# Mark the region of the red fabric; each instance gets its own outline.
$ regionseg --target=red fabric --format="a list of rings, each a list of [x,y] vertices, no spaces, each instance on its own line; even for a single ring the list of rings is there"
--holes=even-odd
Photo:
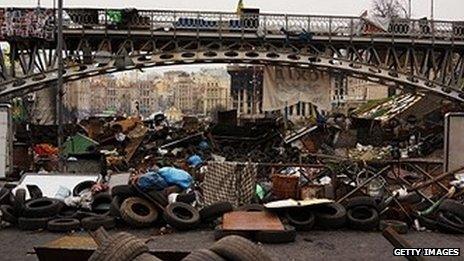
[[[36,154],[40,156],[46,155],[50,156],[53,155],[57,155],[59,151],[58,148],[54,147],[53,145],[47,144],[38,144],[34,146],[33,149]]]

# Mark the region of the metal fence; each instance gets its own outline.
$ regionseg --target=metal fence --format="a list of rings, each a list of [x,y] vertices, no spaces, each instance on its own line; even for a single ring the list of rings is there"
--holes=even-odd
[[[233,33],[255,33],[261,37],[290,33],[301,34],[307,33],[315,35],[350,37],[381,37],[428,38],[448,40],[464,39],[464,21],[442,21],[432,20],[394,19],[390,20],[386,28],[380,29],[363,17],[337,16],[297,15],[255,13],[257,14],[243,13],[182,11],[160,10],[145,10],[125,9],[121,10],[109,9],[65,9],[64,24],[67,30],[93,29],[98,30],[134,30],[215,32],[220,34]],[[12,28],[11,22],[1,16],[10,17],[9,12],[17,14],[19,9],[6,8],[1,10],[0,21],[3,28]],[[29,9],[44,12],[51,13],[43,9]],[[51,21],[47,17],[46,21]]]

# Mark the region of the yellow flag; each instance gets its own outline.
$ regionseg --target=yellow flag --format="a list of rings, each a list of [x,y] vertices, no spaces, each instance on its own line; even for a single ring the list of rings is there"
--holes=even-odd
[[[243,7],[244,9],[243,0],[239,0],[237,7],[237,12],[236,10],[237,14],[241,14],[241,11]]]

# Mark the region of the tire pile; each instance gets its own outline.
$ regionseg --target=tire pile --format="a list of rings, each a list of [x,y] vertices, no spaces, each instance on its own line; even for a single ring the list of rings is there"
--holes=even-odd
[[[408,225],[404,222],[396,220],[382,220],[379,213],[379,206],[373,198],[362,196],[360,197],[354,197],[345,201],[344,204],[336,203],[332,203],[306,207],[288,208],[276,211],[282,222],[286,230],[266,231],[237,231],[223,230],[220,225],[216,226],[214,236],[216,240],[232,235],[240,236],[252,240],[267,244],[275,244],[294,242],[298,231],[323,230],[333,230],[345,228],[362,231],[370,231],[381,230],[391,226],[398,232],[403,234],[408,232]],[[204,223],[212,222],[223,214],[234,210],[228,202],[217,202],[200,210],[201,221]],[[264,206],[257,204],[250,204],[234,209],[237,211],[265,211]]]
[[[272,259],[258,246],[252,242],[240,236],[230,236],[222,238],[207,249],[200,249],[192,252],[181,260],[185,261],[217,261],[250,260],[271,261]],[[107,238],[101,243],[88,260],[91,261],[125,261],[129,260],[138,261],[158,261],[161,260],[149,253],[149,249],[145,242],[128,233],[121,232]]]
[[[10,190],[5,188],[0,188],[0,210],[2,213],[3,220],[17,227],[22,230],[39,230],[46,229],[52,232],[68,232],[78,230],[82,228],[88,230],[94,230],[102,226],[111,230],[115,225],[115,221],[113,217],[105,215],[101,215],[88,211],[82,211],[68,208],[62,201],[56,199],[39,196],[26,201],[26,191],[21,188],[16,189],[14,195]]]
[[[110,214],[125,223],[131,227],[138,228],[150,227],[156,225],[163,225],[165,222],[177,230],[187,230],[196,228],[200,223],[200,218],[199,211],[187,203],[183,202],[176,202],[169,204],[166,196],[161,191],[153,191],[143,192],[132,186],[126,185],[112,187],[112,199],[110,209]],[[191,203],[191,196],[183,194],[181,198],[185,198],[185,201]]]

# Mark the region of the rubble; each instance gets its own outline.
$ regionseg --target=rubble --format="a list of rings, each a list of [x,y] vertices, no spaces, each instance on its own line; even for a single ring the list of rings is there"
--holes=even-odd
[[[158,113],[144,120],[138,117],[120,118],[113,120],[89,119],[78,124],[83,127],[67,139],[64,148],[70,174],[79,177],[79,168],[71,167],[78,161],[90,167],[90,158],[98,163],[92,172],[99,174],[97,179],[80,178],[73,187],[54,187],[54,191],[40,191],[41,184],[26,183],[29,193],[21,186],[13,190],[3,187],[0,192],[2,221],[26,230],[46,229],[53,232],[65,232],[81,230],[94,230],[102,226],[108,229],[116,227],[155,228],[160,231],[178,231],[205,228],[215,229],[215,238],[219,239],[229,235],[240,235],[266,244],[292,242],[299,231],[318,229],[386,230],[390,227],[403,234],[412,229],[462,233],[464,216],[462,168],[440,173],[441,160],[435,158],[433,153],[444,139],[432,139],[442,134],[435,129],[419,128],[408,137],[383,135],[392,131],[389,123],[398,116],[398,103],[416,100],[415,96],[407,96],[394,101],[387,101],[390,113],[380,116],[381,105],[374,106],[375,111],[350,117],[336,115],[309,121],[302,126],[294,126],[278,116],[261,122],[247,122],[240,126],[224,114],[218,118],[220,122],[213,124],[190,116],[178,125],[170,124],[162,114]],[[56,163],[61,157],[58,149],[50,142],[33,145],[35,169],[41,169],[47,177],[59,177],[52,162]],[[363,128],[356,120],[359,115],[382,117],[376,131],[382,131],[382,138],[375,145],[353,133]],[[408,124],[427,124],[423,119],[413,122],[410,116]],[[30,184],[40,186],[30,189]]]

